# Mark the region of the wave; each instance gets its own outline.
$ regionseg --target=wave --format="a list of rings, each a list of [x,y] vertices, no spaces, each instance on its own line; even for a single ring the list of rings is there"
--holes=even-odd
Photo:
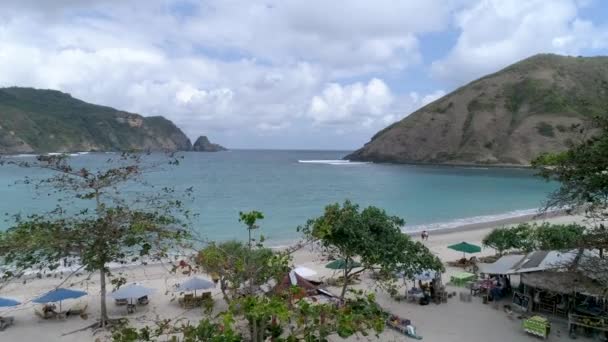
[[[525,209],[512,211],[500,214],[476,216],[472,217],[455,219],[450,221],[415,225],[407,227],[403,227],[403,231],[408,233],[419,232],[425,230],[430,231],[434,230],[455,228],[468,225],[493,222],[503,220],[528,216],[538,214],[539,212],[539,208],[535,208],[533,209]]]
[[[337,165],[358,165],[371,164],[368,162],[355,162],[348,160],[298,160],[298,163],[309,164],[316,164]]]

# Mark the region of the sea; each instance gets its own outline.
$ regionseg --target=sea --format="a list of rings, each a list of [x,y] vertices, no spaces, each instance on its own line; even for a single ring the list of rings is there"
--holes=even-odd
[[[178,166],[165,165],[145,175],[145,180],[157,188],[171,185],[180,191],[192,187],[194,198],[183,202],[191,211],[198,214],[190,223],[198,235],[210,240],[245,239],[247,230],[238,220],[238,213],[242,211],[259,210],[266,216],[259,223],[259,232],[264,235],[269,245],[279,246],[289,244],[300,239],[297,227],[306,223],[308,219],[321,216],[326,205],[348,199],[362,206],[377,206],[405,220],[404,232],[452,228],[468,224],[487,222],[537,213],[549,193],[557,188],[557,184],[539,179],[533,170],[524,169],[380,164],[345,161],[341,160],[349,151],[232,150],[218,153],[182,153],[183,158]],[[0,229],[10,228],[15,214],[43,213],[55,207],[58,197],[47,191],[38,191],[30,184],[23,183],[24,178],[43,179],[49,175],[48,171],[4,165],[0,167],[0,211],[6,219],[0,222]],[[70,158],[75,167],[104,168],[115,155],[106,153],[73,153]],[[147,187],[129,186],[126,193],[135,196],[136,192],[157,191]],[[33,156],[20,155],[8,157],[26,161]]]

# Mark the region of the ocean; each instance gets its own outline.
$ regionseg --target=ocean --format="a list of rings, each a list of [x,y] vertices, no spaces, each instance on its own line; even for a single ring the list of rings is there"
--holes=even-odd
[[[183,153],[184,158],[178,167],[166,167],[146,175],[148,181],[157,186],[174,186],[179,189],[193,187],[195,199],[187,204],[190,209],[200,215],[193,221],[193,229],[209,240],[243,239],[247,235],[244,226],[238,222],[238,211],[259,210],[266,216],[259,224],[270,245],[286,244],[299,238],[296,228],[311,218],[321,215],[325,205],[349,199],[363,206],[373,205],[385,209],[389,214],[399,216],[406,221],[403,231],[430,230],[483,222],[535,213],[547,196],[557,185],[536,177],[531,169],[477,168],[359,163],[348,163],[340,160],[348,151],[289,151],[267,150],[235,150],[221,153]],[[30,184],[14,184],[26,176],[44,177],[45,171],[4,166],[0,170],[0,213],[5,214],[6,220],[0,223],[0,230],[10,226],[12,214],[41,213],[54,207],[55,199],[45,193],[40,197]],[[73,154],[73,161],[76,165],[94,168],[104,164],[110,155],[103,153]],[[134,194],[138,189],[127,189]]]

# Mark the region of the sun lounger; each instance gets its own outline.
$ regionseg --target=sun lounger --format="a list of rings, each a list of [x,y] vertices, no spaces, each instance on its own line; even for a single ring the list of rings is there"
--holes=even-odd
[[[137,303],[140,305],[148,305],[149,303],[149,301],[148,296],[146,296],[138,298]]]
[[[386,324],[387,326],[409,337],[415,339],[420,340],[423,338],[416,334],[415,327],[411,323],[411,321],[407,319],[403,319],[396,315],[392,315],[387,319]]]
[[[73,306],[66,312],[66,316],[72,316],[81,315],[85,313],[87,308],[88,308],[88,304],[84,303],[77,303],[77,304]]]
[[[120,306],[129,304],[128,299],[115,299],[115,305]]]
[[[6,316],[4,317],[0,317],[0,331],[2,331],[6,329],[8,327],[14,324],[14,317],[10,316]]]
[[[41,318],[46,320],[47,319],[56,318],[58,317],[58,313],[54,311],[46,311],[46,312],[41,308],[34,308],[34,311],[37,316]]]

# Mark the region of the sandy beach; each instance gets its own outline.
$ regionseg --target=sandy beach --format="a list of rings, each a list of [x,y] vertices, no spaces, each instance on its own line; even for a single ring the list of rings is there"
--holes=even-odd
[[[522,321],[515,317],[508,317],[502,309],[502,305],[488,304],[484,305],[477,296],[470,302],[461,302],[457,296],[448,300],[448,304],[420,306],[414,303],[397,302],[382,291],[374,289],[373,282],[368,275],[364,275],[357,287],[370,291],[376,291],[377,300],[384,308],[392,313],[411,320],[425,341],[535,341],[536,338],[526,335],[521,328]],[[1,290],[1,296],[15,299],[26,303],[14,308],[0,309],[0,316],[15,316],[15,324],[0,333],[0,341],[59,341],[72,342],[109,340],[109,333],[101,331],[95,334],[89,329],[80,332],[70,333],[93,323],[98,315],[99,301],[99,286],[97,275],[83,275],[71,277],[63,286],[87,291],[89,295],[76,300],[65,301],[62,306],[67,307],[78,302],[88,303],[88,318],[73,317],[63,320],[42,320],[33,313],[37,304],[28,302],[37,296],[55,287],[63,281],[60,275],[11,283]],[[170,265],[151,265],[114,270],[126,276],[129,282],[137,282],[145,286],[155,288],[156,292],[150,299],[150,305],[138,306],[136,313],[127,315],[125,306],[117,306],[108,298],[108,309],[111,317],[128,317],[132,325],[141,326],[162,318],[187,320],[196,323],[205,315],[200,309],[184,310],[177,303],[176,294],[172,290],[174,285],[180,283],[186,276],[169,273]],[[464,241],[480,245],[483,238],[493,227],[516,223],[512,221],[501,221],[440,231],[432,231],[429,240],[424,243],[445,262],[458,259],[463,254],[447,249],[448,245]],[[315,252],[304,248],[294,253],[293,265],[308,267],[318,272],[317,277],[319,281],[334,276],[332,270],[324,268],[325,260]],[[549,341],[568,341],[566,321],[554,321]],[[582,222],[582,216],[555,216],[536,220],[558,223]],[[400,341],[408,339],[387,329],[380,337],[380,341]],[[215,313],[225,309],[219,289],[212,291],[215,302]],[[447,283],[451,275],[459,269],[447,267],[442,280]],[[493,255],[495,251],[484,247],[477,256]],[[448,290],[458,292],[467,290],[447,285]],[[517,223],[531,218],[516,218]],[[329,287],[330,292],[338,293],[337,289]],[[371,337],[358,337],[367,341]],[[416,234],[413,238],[419,240]]]

